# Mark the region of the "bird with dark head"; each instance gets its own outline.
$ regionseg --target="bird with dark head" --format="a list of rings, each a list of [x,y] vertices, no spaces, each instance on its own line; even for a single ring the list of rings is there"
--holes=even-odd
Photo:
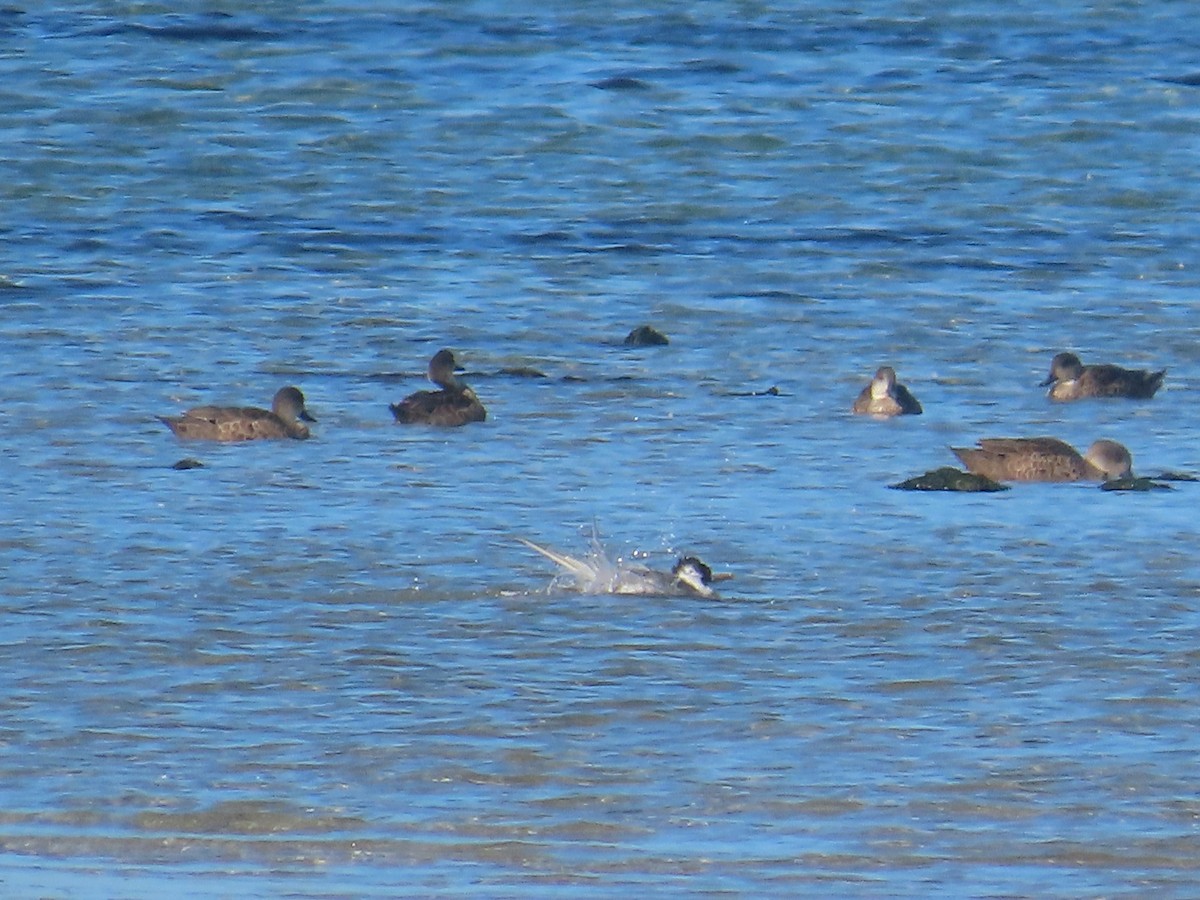
[[[594,535],[591,552],[585,557],[574,557],[523,539],[518,539],[526,546],[557,564],[561,570],[561,578],[568,579],[580,593],[659,596],[686,596],[714,599],[719,597],[712,584],[733,578],[732,573],[716,572],[699,558],[691,555],[680,557],[669,571],[652,569],[647,566],[610,558]],[[562,583],[556,578],[555,583]]]
[[[1127,369],[1113,364],[1084,365],[1074,353],[1062,352],[1053,357],[1048,378],[1040,386],[1050,386],[1048,396],[1054,401],[1070,401],[1087,398],[1113,398],[1146,399],[1152,398],[1164,381],[1166,370],[1152,371]]]
[[[481,422],[486,420],[486,410],[472,389],[456,376],[457,365],[454,355],[449,349],[441,349],[431,358],[428,369],[429,380],[441,389],[436,391],[422,390],[414,393],[389,407],[396,421],[406,424],[423,424],[446,427],[457,427],[473,422]]]

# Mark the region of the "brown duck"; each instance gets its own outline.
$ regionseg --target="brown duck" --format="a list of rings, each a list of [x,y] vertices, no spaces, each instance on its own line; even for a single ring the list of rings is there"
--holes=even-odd
[[[1110,364],[1084,365],[1074,353],[1062,352],[1052,358],[1049,376],[1041,386],[1051,386],[1047,396],[1056,401],[1070,401],[1085,398],[1115,398],[1150,399],[1162,385],[1166,371],[1133,370]]]
[[[398,403],[388,405],[397,422],[408,424],[425,424],[447,427],[461,426],[473,422],[483,422],[486,418],[486,410],[474,392],[455,376],[456,360],[450,349],[441,349],[433,356],[428,367],[428,379],[442,389],[437,391],[417,391]]]
[[[1131,454],[1124,446],[1114,441],[1101,439],[1093,443],[1085,454],[1081,455],[1067,443],[1051,437],[1029,438],[992,438],[979,440],[977,448],[951,448],[971,473],[984,476],[995,481],[1070,482],[1085,480],[1103,481],[1131,476]]]
[[[306,410],[304,396],[298,388],[288,386],[281,389],[274,396],[271,410],[249,407],[230,407],[204,406],[193,408],[176,417],[159,417],[179,438],[233,442],[261,439],[306,439],[311,435],[306,423],[316,421]]]
[[[889,366],[880,367],[871,382],[864,388],[852,406],[852,413],[886,417],[904,414],[922,414],[922,406],[904,385],[897,382],[895,370]]]

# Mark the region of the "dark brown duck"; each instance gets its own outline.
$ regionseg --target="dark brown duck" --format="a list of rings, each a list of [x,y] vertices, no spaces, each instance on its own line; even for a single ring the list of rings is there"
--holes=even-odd
[[[1051,363],[1049,376],[1041,386],[1051,386],[1047,396],[1056,401],[1071,401],[1086,398],[1115,398],[1150,399],[1161,386],[1165,377],[1166,369],[1155,372],[1128,369],[1112,364],[1084,365],[1074,353],[1063,352],[1056,354]]]
[[[441,349],[433,356],[428,367],[428,378],[441,389],[434,391],[423,390],[413,393],[398,403],[389,405],[396,421],[406,424],[424,424],[446,427],[460,426],[473,422],[481,422],[486,420],[486,409],[472,390],[455,376],[456,360],[450,349]]]

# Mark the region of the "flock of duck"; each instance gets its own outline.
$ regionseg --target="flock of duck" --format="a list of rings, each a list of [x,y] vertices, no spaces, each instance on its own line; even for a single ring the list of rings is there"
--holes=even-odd
[[[1083,455],[1067,443],[1052,437],[984,438],[973,448],[951,448],[968,470],[941,469],[895,486],[926,490],[1000,490],[1006,481],[1046,482],[1109,481],[1132,478],[1132,458],[1128,449],[1113,440],[1098,439]],[[522,539],[522,543],[552,561],[584,593],[682,595],[715,598],[714,583],[733,576],[715,572],[696,556],[681,557],[668,573],[609,558],[593,532],[591,550],[585,557],[573,557]],[[158,417],[181,439],[231,442],[265,439],[307,439],[310,435],[308,424],[316,421],[306,410],[304,394],[292,385],[276,392],[271,408],[199,406],[175,416]],[[389,407],[397,423],[455,427],[486,420],[486,409],[473,390],[458,377],[455,357],[449,349],[440,349],[429,361],[428,378],[439,390],[418,390]],[[1111,364],[1084,365],[1074,353],[1062,352],[1053,357],[1048,378],[1042,384],[1051,400],[1064,402],[1090,398],[1150,399],[1162,385],[1166,371],[1134,370]],[[879,369],[851,406],[852,413],[882,418],[923,413],[921,405],[888,365]],[[629,334],[626,344],[649,345],[668,343],[661,333],[645,325]]]
[[[1096,440],[1083,455],[1066,442],[1050,437],[1023,438],[988,438],[978,441],[976,448],[950,448],[978,481],[964,481],[956,470],[940,470],[941,478],[920,477],[896,486],[917,489],[964,490],[1002,490],[1001,482],[1072,482],[1090,480],[1105,482],[1132,478],[1132,457],[1127,448],[1114,440]],[[1165,379],[1165,371],[1132,370],[1113,364],[1084,365],[1076,354],[1062,351],[1053,357],[1048,378],[1042,384],[1051,400],[1062,402],[1104,398],[1151,399]],[[923,412],[917,399],[898,381],[892,367],[882,367],[851,407],[854,413],[886,417]]]
[[[274,396],[271,410],[252,407],[199,406],[173,417],[159,417],[178,437],[186,439],[236,442],[260,439],[306,439],[311,435],[307,424],[317,421],[307,411],[303,394],[297,387],[289,386],[280,389]],[[437,391],[418,391],[389,407],[396,421],[406,424],[423,424],[450,427],[486,420],[486,410],[473,391],[456,376],[457,364],[451,351],[443,348],[433,356],[428,366],[428,378],[441,389]]]
[[[593,532],[591,551],[585,557],[573,557],[520,538],[521,542],[559,565],[561,577],[569,577],[579,592],[650,595],[677,595],[716,598],[712,584],[733,577],[726,573],[716,573],[697,556],[680,557],[670,571],[664,572],[620,559],[610,559]],[[207,405],[190,409],[177,416],[158,417],[181,439],[214,441],[230,443],[262,439],[307,439],[311,434],[308,424],[316,421],[307,410],[303,393],[292,385],[277,391],[270,410],[254,407],[224,407]],[[428,377],[439,389],[416,391],[389,407],[397,423],[455,427],[486,420],[486,409],[473,390],[457,376],[458,364],[451,350],[442,348],[429,360]],[[625,342],[630,345],[647,346],[668,343],[664,335],[647,325],[632,331]],[[192,468],[199,464],[189,459],[176,464],[177,468]]]

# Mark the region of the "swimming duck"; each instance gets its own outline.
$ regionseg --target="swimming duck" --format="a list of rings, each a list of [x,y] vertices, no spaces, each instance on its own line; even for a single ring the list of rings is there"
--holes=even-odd
[[[407,424],[425,424],[449,427],[461,426],[471,422],[483,422],[486,418],[486,410],[474,392],[455,376],[457,364],[453,353],[448,349],[441,349],[433,356],[428,367],[429,380],[440,387],[439,391],[417,391],[396,404],[388,405],[396,421]]]
[[[669,572],[654,570],[644,566],[627,564],[621,560],[611,561],[594,536],[591,553],[584,559],[572,557],[520,538],[521,543],[556,563],[562,568],[562,576],[573,576],[575,588],[585,594],[615,594],[661,596],[690,596],[712,599],[718,596],[711,584],[734,577],[729,573],[716,573],[700,559],[694,556],[680,557]]]
[[[951,448],[971,472],[998,481],[1070,482],[1085,480],[1105,481],[1115,478],[1125,478],[1131,475],[1131,454],[1124,446],[1114,441],[1104,439],[1095,441],[1082,456],[1069,444],[1051,437],[1029,438],[993,438],[979,440],[977,448]]]
[[[274,395],[271,411],[253,407],[230,407],[204,406],[193,408],[176,417],[158,416],[179,438],[234,442],[261,439],[307,439],[310,435],[309,428],[303,423],[316,421],[306,410],[304,396],[298,388],[288,386],[281,389]]]
[[[886,417],[904,414],[922,414],[922,406],[903,384],[897,383],[895,370],[888,365],[878,369],[870,384],[864,388],[852,406],[852,413]]]
[[[1085,398],[1113,398],[1150,399],[1162,385],[1166,371],[1131,370],[1112,364],[1083,365],[1075,354],[1063,351],[1052,358],[1049,376],[1040,386],[1051,386],[1047,396],[1056,401],[1070,401]]]

